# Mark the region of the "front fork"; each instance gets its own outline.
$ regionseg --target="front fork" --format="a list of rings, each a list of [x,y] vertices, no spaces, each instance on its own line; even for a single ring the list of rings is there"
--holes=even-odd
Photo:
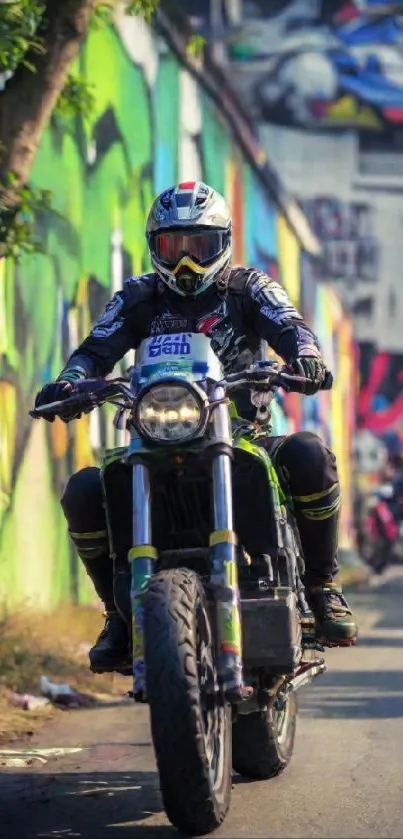
[[[214,446],[212,460],[214,511],[214,530],[210,535],[211,585],[215,602],[217,622],[217,665],[219,682],[227,697],[235,701],[241,697],[243,688],[240,602],[238,580],[236,537],[233,528],[233,506],[231,461],[232,441],[229,413],[226,404],[219,404],[214,408],[212,442]],[[132,526],[133,545],[128,555],[131,566],[131,601],[132,609],[134,697],[146,697],[146,678],[144,656],[144,638],[143,633],[144,599],[148,583],[155,570],[156,550],[152,545],[150,479],[148,466],[137,461],[132,468],[133,513]],[[214,397],[217,401],[225,395],[217,388]]]
[[[145,672],[143,622],[144,614],[144,597],[148,583],[153,574],[157,553],[152,544],[151,521],[151,502],[149,469],[145,464],[138,462],[132,465],[132,495],[133,499],[132,520],[132,532],[133,546],[129,552],[128,557],[131,568],[131,595],[132,617],[133,661],[134,697],[146,699],[146,676]]]
[[[228,698],[236,701],[242,698],[243,687],[241,621],[237,558],[237,541],[233,526],[232,457],[232,434],[228,407],[223,402],[214,408],[213,419],[213,440],[214,444],[212,465],[214,509],[214,530],[210,537],[211,583],[215,602],[217,619],[217,644],[218,658],[217,665],[219,682]],[[221,388],[216,388],[214,399],[218,401],[226,395]]]

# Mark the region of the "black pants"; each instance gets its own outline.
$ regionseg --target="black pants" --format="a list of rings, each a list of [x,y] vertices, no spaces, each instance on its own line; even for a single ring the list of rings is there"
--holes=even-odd
[[[261,443],[270,455],[283,489],[292,498],[293,512],[297,523],[306,564],[305,584],[310,585],[331,581],[338,571],[337,552],[340,503],[340,488],[337,469],[336,459],[333,453],[325,447],[318,436],[310,432],[300,432],[284,437],[269,437]]]
[[[299,432],[285,437],[268,437],[260,442],[271,456],[284,491],[292,498],[293,510],[299,529],[306,566],[306,584],[313,585],[330,581],[337,572],[337,546],[340,493],[335,456],[323,444],[319,437],[309,432]],[[67,483],[61,502],[68,524],[70,535],[85,566],[93,581],[98,594],[109,610],[113,609],[113,569],[110,555],[105,507],[99,469],[91,467],[74,474]]]

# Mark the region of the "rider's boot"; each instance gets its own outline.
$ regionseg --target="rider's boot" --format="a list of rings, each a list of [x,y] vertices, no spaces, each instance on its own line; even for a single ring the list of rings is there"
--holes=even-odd
[[[130,673],[132,668],[127,625],[116,610],[106,609],[105,614],[106,618],[105,625],[98,637],[96,642],[89,652],[90,665],[91,669],[94,673],[114,672]]]
[[[353,614],[343,594],[341,587],[335,581],[306,586],[305,592],[307,600],[315,618],[316,628],[316,637],[319,642],[327,646],[348,646],[355,643],[357,636],[357,625]]]
[[[129,652],[129,635],[126,622],[119,616],[114,597],[114,572],[113,561],[110,555],[110,548],[102,487],[99,470],[94,467],[88,467],[72,475],[66,485],[61,501],[61,505],[68,524],[69,534],[80,558],[94,586],[96,593],[104,604],[106,616],[106,623],[95,644],[89,654],[91,669],[97,672],[110,672],[121,669],[125,665],[130,665],[131,658]]]
[[[94,534],[94,538],[90,544],[90,534],[86,534],[85,543],[78,538],[78,534],[74,534],[74,538],[79,555],[99,597],[104,604],[106,621],[104,627],[98,637],[95,644],[89,652],[90,668],[93,672],[99,673],[106,672],[131,672],[131,658],[129,633],[126,621],[121,617],[115,605],[113,579],[113,561],[109,554],[109,546],[103,545],[103,553],[100,543],[98,547],[99,555],[94,556],[97,552],[95,542],[99,534]],[[92,556],[88,555],[92,549]]]
[[[340,499],[340,490],[336,472],[332,472],[334,458],[329,452],[326,474],[328,483],[334,482],[329,487],[305,496],[293,496],[294,510],[302,545],[305,563],[305,573],[304,582],[308,604],[314,615],[316,627],[316,639],[325,646],[342,646],[354,644],[357,636],[357,625],[353,614],[343,594],[341,587],[334,581],[338,571],[337,552]],[[318,489],[321,484],[318,478]]]
[[[91,671],[99,673],[104,672],[124,671],[131,668],[131,659],[129,637],[127,625],[116,608],[113,591],[113,562],[109,554],[98,558],[84,561],[86,569],[92,581],[97,594],[104,603],[106,620],[103,628],[89,654]]]

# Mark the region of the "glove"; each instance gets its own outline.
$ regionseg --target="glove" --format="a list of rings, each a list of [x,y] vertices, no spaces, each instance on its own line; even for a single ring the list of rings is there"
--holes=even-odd
[[[310,379],[310,383],[302,384],[297,391],[305,395],[313,395],[319,391],[328,373],[327,369],[323,361],[320,357],[308,356],[300,356],[293,361],[288,367],[296,374]]]
[[[61,380],[47,384],[46,384],[36,396],[35,401],[35,408],[38,408],[49,403],[68,399],[71,393],[73,386],[70,382]],[[66,423],[75,418],[79,418],[82,414],[73,413],[66,407],[66,412],[54,414],[48,414],[43,418],[52,423],[57,415]]]

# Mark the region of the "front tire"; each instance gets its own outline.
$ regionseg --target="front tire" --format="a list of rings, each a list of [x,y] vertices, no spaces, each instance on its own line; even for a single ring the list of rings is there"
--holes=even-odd
[[[295,694],[291,693],[286,699],[284,707],[281,711],[276,710],[275,706],[271,706],[265,711],[258,711],[248,714],[240,714],[233,726],[233,768],[240,775],[255,780],[264,780],[274,777],[283,771],[290,761],[293,751],[295,737],[297,714],[297,703]]]
[[[212,690],[217,683],[214,656],[214,647],[205,592],[199,577],[186,568],[160,572],[151,579],[145,600],[144,633],[147,690],[150,709],[152,734],[165,810],[171,823],[181,831],[194,834],[209,833],[221,824],[229,808],[232,784],[231,725],[231,710],[217,690]]]

